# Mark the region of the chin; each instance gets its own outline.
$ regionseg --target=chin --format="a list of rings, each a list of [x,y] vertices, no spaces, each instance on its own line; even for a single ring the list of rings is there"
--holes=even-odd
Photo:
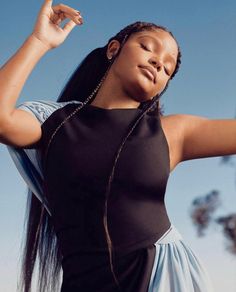
[[[143,80],[143,78],[137,78],[135,79],[130,81],[130,86],[128,86],[136,91],[134,92],[136,92],[147,97],[150,96],[151,92],[153,88],[150,85],[150,81],[148,80]]]
[[[152,97],[139,94],[135,94],[137,95],[133,95],[132,98],[138,102],[141,103],[145,102],[150,101],[153,99],[153,95]]]
[[[155,84],[147,78],[142,74],[129,74],[131,75],[125,77],[127,78],[122,82],[124,85],[124,91],[129,95],[135,100],[139,102],[143,102],[152,100],[153,96],[157,93],[154,90]]]

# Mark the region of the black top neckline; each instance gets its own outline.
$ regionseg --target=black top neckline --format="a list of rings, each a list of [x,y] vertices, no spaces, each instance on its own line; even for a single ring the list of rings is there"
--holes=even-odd
[[[132,111],[137,112],[135,111],[139,112],[142,112],[142,109],[138,108],[114,108],[110,109],[97,106],[96,106],[92,104],[88,103],[84,106],[86,107],[100,111],[109,112],[121,112],[119,111],[126,112],[134,112]]]

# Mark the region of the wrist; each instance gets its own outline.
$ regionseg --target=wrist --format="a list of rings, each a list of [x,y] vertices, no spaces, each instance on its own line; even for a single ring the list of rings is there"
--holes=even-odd
[[[38,47],[43,53],[45,53],[50,50],[53,49],[48,45],[46,44],[41,40],[33,33],[32,33],[28,36],[27,40],[31,43]]]

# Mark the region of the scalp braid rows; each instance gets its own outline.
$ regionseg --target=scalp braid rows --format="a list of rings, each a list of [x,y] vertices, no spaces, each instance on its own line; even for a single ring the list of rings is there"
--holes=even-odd
[[[111,188],[111,184],[113,180],[115,168],[119,157],[122,150],[128,138],[131,134],[139,122],[146,113],[152,110],[153,107],[158,106],[158,115],[159,113],[159,99],[164,93],[167,89],[169,80],[164,90],[160,94],[155,96],[151,101],[146,102],[142,108],[142,112],[134,122],[127,134],[123,139],[115,157],[114,163],[110,174],[106,191],[106,198],[104,212],[103,223],[105,228],[107,239],[111,269],[113,275],[116,283],[120,291],[122,291],[114,271],[112,260],[112,254],[113,250],[112,243],[109,233],[107,221],[107,203]],[[118,53],[119,54],[125,42],[129,37],[132,33],[148,30],[162,29],[170,33],[173,38],[174,38],[173,34],[166,29],[166,28],[162,26],[158,26],[153,23],[140,22],[136,22],[126,27],[119,32],[113,37],[109,39],[108,43],[114,39],[119,41],[122,45]],[[178,51],[177,62],[176,67],[170,79],[172,79],[176,74],[178,72],[181,61],[181,53],[178,45]]]
[[[56,129],[52,135],[46,149],[45,160],[46,162],[49,147],[55,135],[62,125],[67,121],[82,108],[88,103],[95,98],[96,94],[101,86],[107,75],[112,64],[119,54],[123,46],[131,34],[138,32],[147,30],[150,31],[155,31],[155,29],[161,29],[166,31],[170,33],[173,38],[174,38],[173,34],[164,27],[163,26],[159,26],[153,23],[145,22],[141,22],[139,21],[134,23],[127,26],[110,39],[107,43],[103,48],[103,55],[107,60],[107,67],[105,73],[96,87],[90,95],[84,100],[83,104],[78,106],[70,115],[65,118],[62,122]],[[159,104],[159,100],[162,94],[168,89],[169,80],[164,90],[160,94],[153,97],[151,101],[147,101],[140,104],[139,108],[142,109],[141,113],[133,123],[130,128],[127,134],[123,139],[119,148],[116,153],[113,166],[109,176],[108,183],[106,188],[105,199],[103,222],[104,225],[109,254],[109,259],[112,273],[116,283],[120,291],[122,291],[114,271],[112,256],[113,251],[112,242],[111,238],[109,234],[107,219],[107,204],[116,165],[121,152],[128,138],[144,115],[148,112],[153,112],[158,114],[162,114],[160,110]],[[119,41],[121,45],[116,57],[111,60],[108,60],[106,54],[107,47],[110,41],[114,40],[114,39]],[[177,72],[178,72],[181,61],[181,53],[178,45],[178,51],[177,62],[176,67],[170,79],[173,79]],[[62,97],[59,101],[63,101]],[[157,108],[157,111],[154,110]],[[176,40],[177,46],[178,44]]]

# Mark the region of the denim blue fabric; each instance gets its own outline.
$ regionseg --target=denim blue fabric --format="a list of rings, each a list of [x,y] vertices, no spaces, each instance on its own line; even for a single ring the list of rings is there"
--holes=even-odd
[[[50,209],[46,197],[44,196],[42,187],[44,178],[43,177],[41,160],[40,155],[37,149],[32,148],[30,149],[15,147],[7,145],[7,149],[15,165],[30,191],[32,191],[41,202],[44,206],[50,215],[51,215]],[[36,101],[28,101],[24,102],[17,106],[18,109],[24,110],[30,113],[35,116],[40,123],[42,125],[51,114],[56,110],[70,103],[77,103],[81,104],[81,102],[77,101],[58,102],[54,101],[42,100]]]
[[[155,244],[156,249],[156,253],[151,276],[149,285],[148,292],[213,292],[213,284],[209,275],[202,261],[199,256],[197,256],[184,240],[182,236],[174,225],[172,223],[170,227],[165,233]]]

